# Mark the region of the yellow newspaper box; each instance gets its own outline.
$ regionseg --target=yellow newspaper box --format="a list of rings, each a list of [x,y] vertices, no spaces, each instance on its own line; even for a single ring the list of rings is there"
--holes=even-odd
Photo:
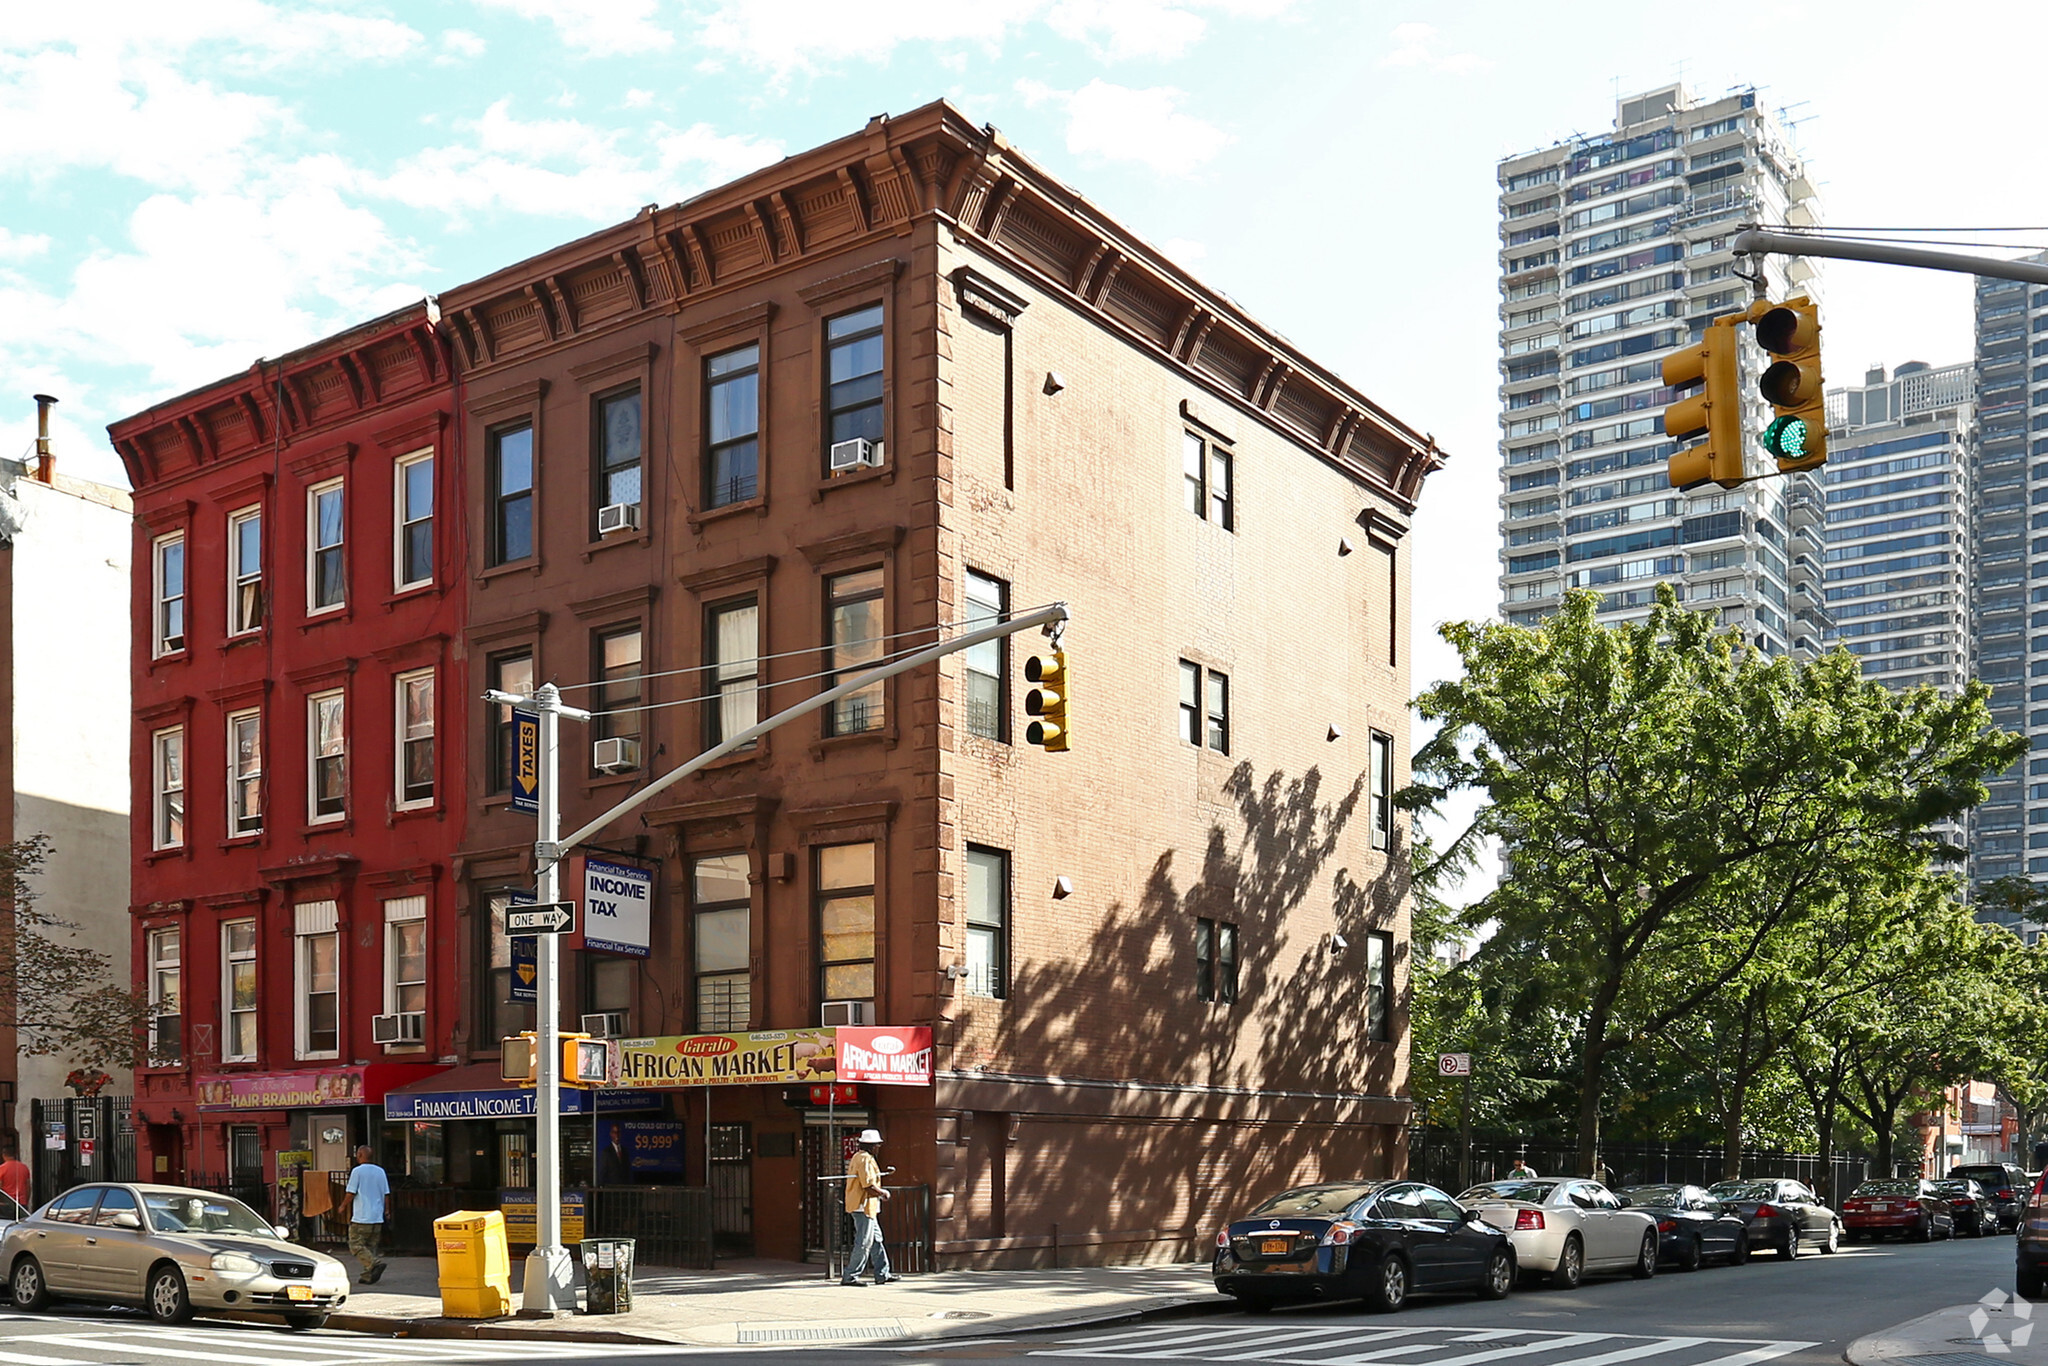
[[[507,1244],[503,1216],[499,1211],[459,1211],[435,1220],[434,1227],[443,1315],[452,1318],[490,1318],[504,1316],[513,1312]]]

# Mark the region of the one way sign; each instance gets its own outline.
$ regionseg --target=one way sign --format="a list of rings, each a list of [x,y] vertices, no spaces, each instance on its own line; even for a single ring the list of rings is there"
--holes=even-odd
[[[506,913],[506,934],[512,936],[572,933],[575,925],[574,902],[564,902],[508,907]]]

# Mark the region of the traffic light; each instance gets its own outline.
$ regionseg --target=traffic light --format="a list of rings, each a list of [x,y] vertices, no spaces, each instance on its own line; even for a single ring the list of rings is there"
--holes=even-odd
[[[1741,313],[1713,319],[1697,346],[1669,354],[1660,366],[1664,385],[1675,388],[1702,385],[1700,392],[1668,405],[1663,416],[1666,434],[1680,442],[1704,434],[1704,442],[1685,447],[1668,458],[1668,483],[1684,491],[1711,482],[1732,488],[1744,480],[1737,323],[1745,319]]]
[[[530,1032],[501,1039],[501,1079],[524,1086],[535,1085],[534,1043],[535,1035]]]
[[[560,1084],[567,1086],[602,1086],[610,1079],[613,1041],[576,1033],[565,1033],[560,1036],[561,1055]],[[535,1086],[535,1034],[527,1032],[501,1040],[501,1079],[523,1086]]]
[[[1027,725],[1026,737],[1029,743],[1040,746],[1049,752],[1065,752],[1069,746],[1069,685],[1067,661],[1064,651],[1056,649],[1049,654],[1032,656],[1025,664],[1025,677],[1036,685],[1025,698],[1025,712],[1036,718]]]
[[[1820,325],[1817,306],[1804,296],[1775,305],[1759,305],[1753,312],[1758,344],[1774,358],[1760,377],[1759,390],[1776,414],[1760,439],[1765,451],[1775,458],[1782,474],[1811,469],[1824,464],[1827,457],[1825,403],[1820,354]]]

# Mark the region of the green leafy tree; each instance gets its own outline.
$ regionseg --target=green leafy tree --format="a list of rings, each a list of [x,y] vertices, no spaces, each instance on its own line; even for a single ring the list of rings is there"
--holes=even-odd
[[[0,1026],[15,1029],[18,1048],[31,1055],[67,1054],[78,1059],[83,1071],[131,1064],[150,1011],[146,1000],[121,979],[114,956],[80,938],[77,925],[40,908],[36,886],[50,849],[46,836],[0,844],[0,999]]]

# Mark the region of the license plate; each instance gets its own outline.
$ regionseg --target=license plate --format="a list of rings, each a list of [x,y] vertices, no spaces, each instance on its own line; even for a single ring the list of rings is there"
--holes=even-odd
[[[1289,1251],[1291,1246],[1291,1240],[1283,1238],[1270,1238],[1262,1241],[1261,1248],[1262,1255],[1283,1255]]]
[[[310,1301],[313,1296],[312,1286],[295,1284],[285,1287],[288,1299],[294,1301]]]

